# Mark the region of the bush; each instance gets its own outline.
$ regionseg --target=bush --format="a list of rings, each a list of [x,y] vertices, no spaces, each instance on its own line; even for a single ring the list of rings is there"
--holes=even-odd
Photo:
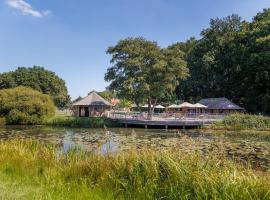
[[[103,128],[104,126],[109,127],[116,127],[120,125],[116,122],[110,119],[102,117],[55,117],[48,121],[47,125],[58,126],[77,127],[97,128]]]
[[[20,86],[28,87],[43,93],[51,96],[53,100],[55,105],[59,108],[64,108],[68,106],[70,102],[70,96],[68,95],[68,91],[64,81],[53,72],[38,66],[37,66],[27,68],[25,67],[19,67],[14,71],[4,73],[0,73],[0,89],[5,89],[14,88]]]
[[[233,115],[226,116],[222,122],[218,125],[225,126],[225,128],[242,129],[261,129],[263,130],[270,129],[270,117],[256,115],[240,114],[231,114]]]
[[[6,124],[6,122],[5,118],[1,117],[0,118],[0,126],[2,126]]]
[[[52,100],[50,96],[41,93],[32,89],[24,87],[16,87],[18,88],[0,90],[0,117],[4,117],[7,124],[24,124],[22,125],[31,124],[42,124],[48,119],[54,116],[55,112],[55,107]]]

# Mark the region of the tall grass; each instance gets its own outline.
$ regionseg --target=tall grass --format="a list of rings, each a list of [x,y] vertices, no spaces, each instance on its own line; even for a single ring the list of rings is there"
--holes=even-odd
[[[29,141],[21,141],[13,140],[0,143],[0,198],[5,199],[117,199],[270,199],[270,181],[269,172],[255,172],[250,169],[239,166],[233,162],[213,156],[205,157],[195,153],[186,154],[176,150],[162,151],[153,151],[147,150],[122,152],[116,155],[95,155],[83,152],[78,152],[72,151],[68,154],[60,154],[54,146],[48,146]]]
[[[110,119],[102,117],[72,117],[62,116],[58,116],[56,117],[51,119],[46,123],[47,125],[58,126],[77,127],[99,128],[103,128],[104,126],[109,127],[118,127],[119,125],[118,123]]]
[[[234,114],[226,116],[222,122],[219,122],[213,126],[211,127],[221,128],[238,130],[245,129],[251,129],[266,130],[270,130],[270,117],[256,115],[240,114]]]
[[[6,122],[5,118],[0,117],[0,126],[4,126],[6,123]]]

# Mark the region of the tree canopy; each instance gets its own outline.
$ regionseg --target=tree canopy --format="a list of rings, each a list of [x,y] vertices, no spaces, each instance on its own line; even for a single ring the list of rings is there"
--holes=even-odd
[[[54,104],[49,95],[43,94],[33,89],[20,86],[15,88],[9,89],[4,89],[0,90],[0,118],[4,117],[7,124],[41,124],[51,117],[53,117],[55,113],[55,108]]]
[[[266,9],[262,12],[257,14],[251,22],[242,21],[238,15],[232,15],[222,19],[217,18],[210,21],[210,27],[201,32],[202,39],[196,40],[192,39],[185,42],[173,45],[178,47],[185,52],[185,57],[187,61],[190,72],[190,77],[182,84],[177,88],[176,93],[179,98],[191,101],[197,101],[201,98],[208,97],[226,97],[241,105],[251,112],[257,112],[270,113],[270,9]]]
[[[23,67],[19,67],[14,71],[0,74],[0,89],[15,88],[13,87],[23,86],[32,88],[43,93],[51,96],[55,104],[59,108],[64,108],[68,106],[70,102],[70,96],[68,95],[68,91],[64,80],[58,77],[55,73],[38,66],[36,66],[29,68]]]
[[[186,66],[186,63],[183,59],[184,54],[180,49],[174,46],[170,46],[164,49],[160,48],[156,42],[149,41],[140,37],[138,38],[129,38],[119,41],[117,45],[108,48],[107,53],[112,55],[111,62],[113,66],[109,67],[105,76],[105,80],[110,82],[109,89],[116,91],[118,96],[125,99],[136,103],[138,106],[144,102],[148,102],[150,112],[150,104],[156,104],[156,102],[167,94],[173,92],[181,80],[185,79],[188,75],[188,70]]]

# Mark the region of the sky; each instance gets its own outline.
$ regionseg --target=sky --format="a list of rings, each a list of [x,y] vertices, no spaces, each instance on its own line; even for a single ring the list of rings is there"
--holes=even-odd
[[[245,20],[250,21],[255,14],[270,6],[270,0],[172,0],[0,0],[0,73],[14,70],[19,66],[25,66],[30,67],[34,65],[42,66],[52,71],[65,80],[70,94],[73,99],[79,96],[85,96],[91,90],[102,91],[109,84],[104,81],[106,70],[110,65],[110,55],[106,55],[106,49],[110,46],[115,45],[121,38],[141,36],[153,41],[157,41],[161,47],[165,47],[173,43],[187,40],[190,36],[200,37],[201,30],[208,27],[211,18],[222,18],[234,13],[238,14]]]

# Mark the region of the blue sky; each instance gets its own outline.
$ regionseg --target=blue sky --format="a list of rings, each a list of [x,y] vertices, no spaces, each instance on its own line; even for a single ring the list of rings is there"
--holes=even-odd
[[[184,41],[192,36],[199,37],[200,31],[208,26],[210,18],[223,17],[236,13],[249,22],[255,14],[265,8],[270,7],[270,0],[181,0],[66,0],[0,0],[0,72],[13,70],[20,66],[28,66],[39,65],[55,72],[66,81],[70,94],[74,98],[80,95],[84,96],[93,89],[101,91],[109,84],[104,81],[104,74],[109,66],[110,56],[105,53],[107,47],[116,44],[118,40],[128,37],[142,36],[150,40],[155,40],[163,47],[179,41]]]

